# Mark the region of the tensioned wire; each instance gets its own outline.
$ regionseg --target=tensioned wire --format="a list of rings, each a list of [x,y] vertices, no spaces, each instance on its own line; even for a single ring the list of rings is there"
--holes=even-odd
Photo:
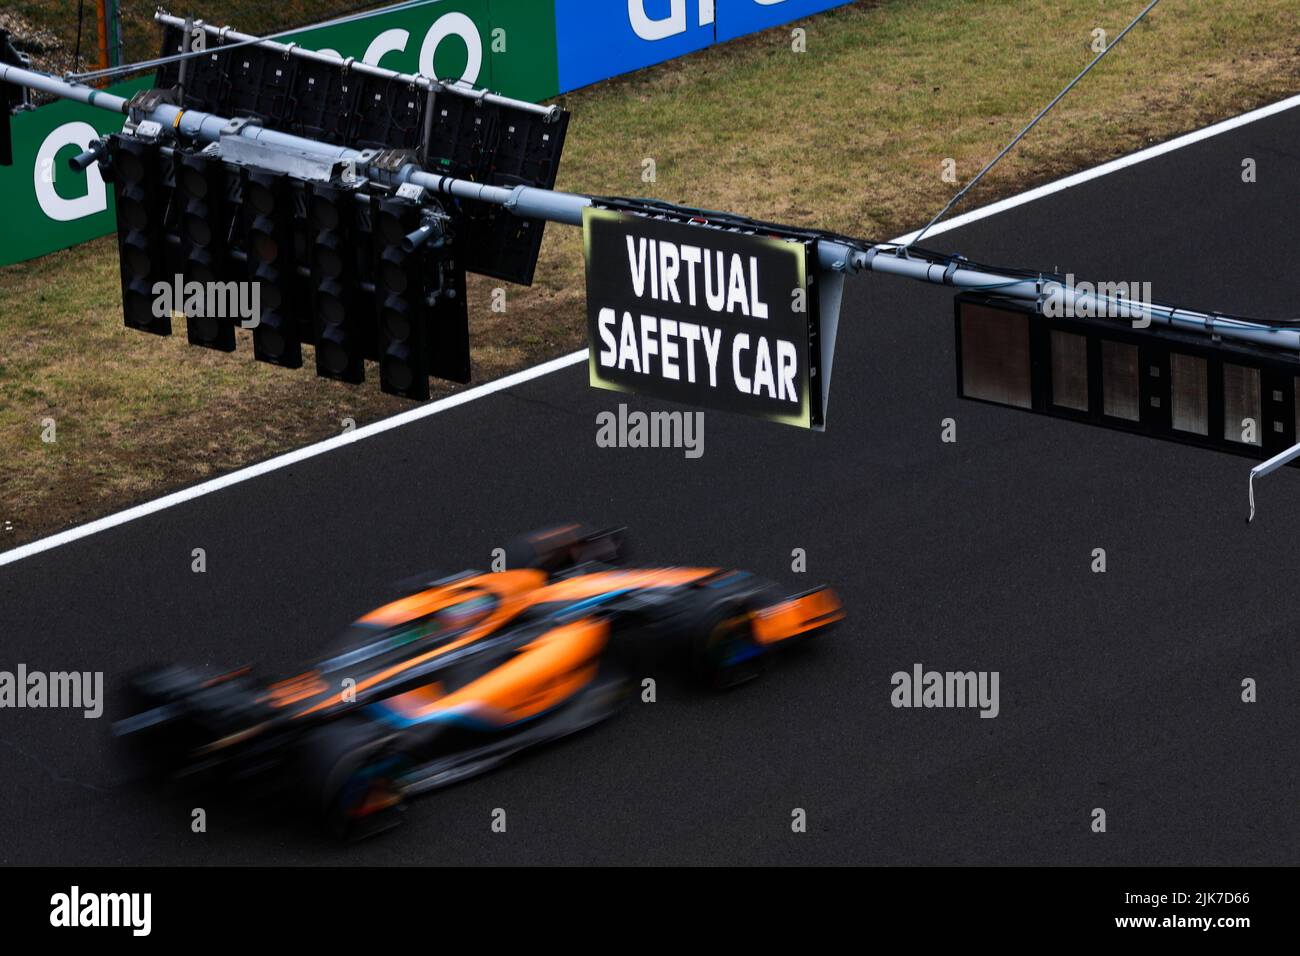
[[[1005,147],[914,236],[901,248],[905,250],[920,239],[939,221],[1006,155],[1113,49],[1121,42],[1124,38],[1161,0],[1153,1],[1144,9],[1078,74],[1065,86],[1009,144]]]

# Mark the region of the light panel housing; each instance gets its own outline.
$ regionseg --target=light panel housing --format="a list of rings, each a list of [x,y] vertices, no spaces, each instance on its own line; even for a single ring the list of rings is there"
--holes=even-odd
[[[955,297],[955,318],[958,395],[963,398],[1261,459],[1269,457],[1296,444],[1297,404],[1300,400],[1300,359],[1284,353],[1157,326],[1135,329],[1129,320],[1050,318],[1039,314],[1033,303],[969,291]]]

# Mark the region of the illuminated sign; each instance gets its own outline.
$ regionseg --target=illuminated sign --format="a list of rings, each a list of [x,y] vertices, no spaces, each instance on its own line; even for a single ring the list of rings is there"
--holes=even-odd
[[[825,395],[821,386],[834,335],[823,344],[814,243],[608,210],[588,209],[584,217],[587,281],[590,381],[593,386],[639,393],[705,407],[747,414],[808,428],[822,427]]]

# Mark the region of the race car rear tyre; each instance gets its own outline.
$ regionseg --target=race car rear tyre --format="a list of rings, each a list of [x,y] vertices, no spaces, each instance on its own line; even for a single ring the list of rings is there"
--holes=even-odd
[[[373,726],[361,721],[343,720],[320,728],[305,742],[302,781],[306,797],[324,828],[338,838],[351,841],[375,835],[400,824],[406,796],[399,780],[411,765],[407,758],[391,748]]]
[[[757,678],[763,671],[762,647],[754,640],[750,616],[743,607],[732,604],[720,607],[705,618],[693,640],[691,649],[693,670],[698,678],[708,686],[718,690],[732,688]]]

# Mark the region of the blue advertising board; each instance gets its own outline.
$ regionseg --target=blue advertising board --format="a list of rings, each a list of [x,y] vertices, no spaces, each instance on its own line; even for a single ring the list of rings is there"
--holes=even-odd
[[[705,48],[715,43],[714,0],[555,0],[557,53],[560,91],[565,92]]]
[[[720,43],[847,4],[848,0],[713,0],[716,7],[716,31],[715,42]]]

